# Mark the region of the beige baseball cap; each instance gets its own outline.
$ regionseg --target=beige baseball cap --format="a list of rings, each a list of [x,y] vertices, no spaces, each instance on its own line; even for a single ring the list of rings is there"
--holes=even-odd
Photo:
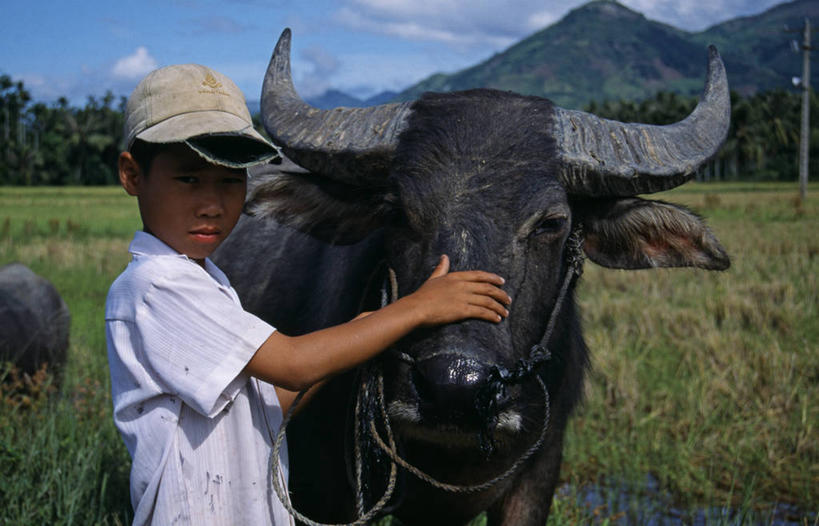
[[[196,64],[183,64],[164,67],[151,72],[139,83],[129,98],[126,107],[124,133],[126,149],[130,150],[136,138],[151,143],[165,143],[184,142],[210,162],[233,168],[242,168],[269,161],[279,157],[278,149],[255,130],[242,92],[229,78],[210,68]]]

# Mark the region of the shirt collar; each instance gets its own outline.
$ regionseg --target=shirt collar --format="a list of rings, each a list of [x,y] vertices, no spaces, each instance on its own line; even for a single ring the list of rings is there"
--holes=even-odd
[[[178,252],[153,235],[143,231],[136,231],[133,239],[129,246],[129,252],[134,256],[173,256],[187,260],[201,268],[197,263],[185,255]],[[229,287],[229,281],[225,274],[208,258],[205,258],[205,265],[204,270],[221,285]]]
[[[221,285],[226,287],[230,287],[230,283],[227,277],[209,258],[205,258],[205,271],[212,277]]]
[[[179,253],[156,237],[144,231],[137,231],[132,241],[129,246],[129,252],[135,256],[152,255],[176,256],[181,258],[188,259],[185,255]]]

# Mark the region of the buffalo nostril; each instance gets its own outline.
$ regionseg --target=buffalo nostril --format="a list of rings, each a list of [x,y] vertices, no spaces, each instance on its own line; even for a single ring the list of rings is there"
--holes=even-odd
[[[486,380],[489,367],[474,359],[455,354],[439,354],[416,362],[414,378],[420,400],[423,416],[443,422],[460,423],[464,421],[476,422],[479,416],[475,406],[476,397]]]

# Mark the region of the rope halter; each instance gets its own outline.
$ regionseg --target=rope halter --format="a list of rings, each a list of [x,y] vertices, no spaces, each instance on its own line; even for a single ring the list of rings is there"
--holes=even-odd
[[[547,346],[555,327],[559,312],[574,278],[581,276],[584,259],[582,230],[579,225],[571,233],[566,243],[567,270],[543,336],[539,342],[531,347],[527,357],[519,359],[510,370],[495,364],[476,396],[476,407],[485,424],[480,435],[481,448],[488,457],[494,448],[492,429],[497,421],[497,403],[507,386],[521,383],[533,377],[541,388],[544,399],[543,423],[537,440],[502,473],[484,482],[471,485],[457,485],[438,481],[400,456],[386,409],[383,378],[380,362],[373,360],[362,368],[355,408],[355,483],[357,520],[343,524],[330,524],[315,522],[294,509],[278,478],[273,476],[273,487],[280,500],[289,513],[309,526],[352,526],[365,525],[385,508],[395,489],[398,465],[435,488],[454,493],[475,493],[484,491],[507,479],[541,448],[546,436],[550,419],[550,399],[547,387],[537,372],[552,356]],[[390,458],[390,471],[384,494],[369,510],[365,512],[361,429],[365,429],[376,444]],[[272,473],[278,473],[280,452],[288,423],[307,389],[297,395],[284,418],[275,438],[272,459]],[[382,290],[382,307],[398,299],[397,279],[393,270],[389,267],[387,279]],[[374,404],[377,408],[376,416],[380,419],[386,435],[386,442],[377,429],[376,418],[371,418],[368,426],[361,426],[367,406]],[[395,349],[391,355],[412,365],[416,359]]]

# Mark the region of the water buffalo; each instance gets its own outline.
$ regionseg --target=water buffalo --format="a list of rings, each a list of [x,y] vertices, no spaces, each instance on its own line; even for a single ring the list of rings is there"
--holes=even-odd
[[[438,489],[402,470],[389,510],[406,524],[462,524],[487,509],[489,525],[544,525],[558,478],[565,422],[580,398],[588,359],[573,294],[578,275],[569,270],[579,262],[572,243],[596,264],[621,269],[694,266],[706,269],[726,269],[730,260],[699,217],[680,206],[633,196],[672,188],[692,178],[697,168],[716,153],[729,128],[729,96],[723,64],[711,47],[706,88],[696,109],[683,121],[667,126],[625,124],[555,107],[547,99],[485,89],[443,94],[427,93],[416,102],[322,111],[303,103],[292,85],[289,60],[290,32],[284,30],[267,70],[262,95],[262,120],[271,137],[295,163],[266,167],[256,174],[247,208],[255,217],[244,218],[215,258],[230,276],[245,305],[283,331],[296,334],[350,319],[359,311],[377,308],[380,287],[391,268],[399,295],[415,290],[434,268],[440,254],[449,254],[454,269],[482,269],[503,275],[513,301],[509,318],[499,324],[471,320],[412,334],[380,358],[386,405],[401,456],[437,480],[462,485],[483,482],[502,473],[536,443],[536,452],[506,479],[474,493],[452,493]],[[356,386],[354,371],[331,382],[289,428],[292,502],[314,520],[339,522],[355,518],[352,415]],[[380,454],[370,453],[373,479],[363,478],[370,505],[378,496],[386,467]]]
[[[57,369],[65,362],[69,341],[70,314],[66,305],[54,286],[47,280],[37,275],[24,265],[17,263],[11,263],[0,268],[0,362],[10,362],[29,374],[33,374],[45,363]]]

